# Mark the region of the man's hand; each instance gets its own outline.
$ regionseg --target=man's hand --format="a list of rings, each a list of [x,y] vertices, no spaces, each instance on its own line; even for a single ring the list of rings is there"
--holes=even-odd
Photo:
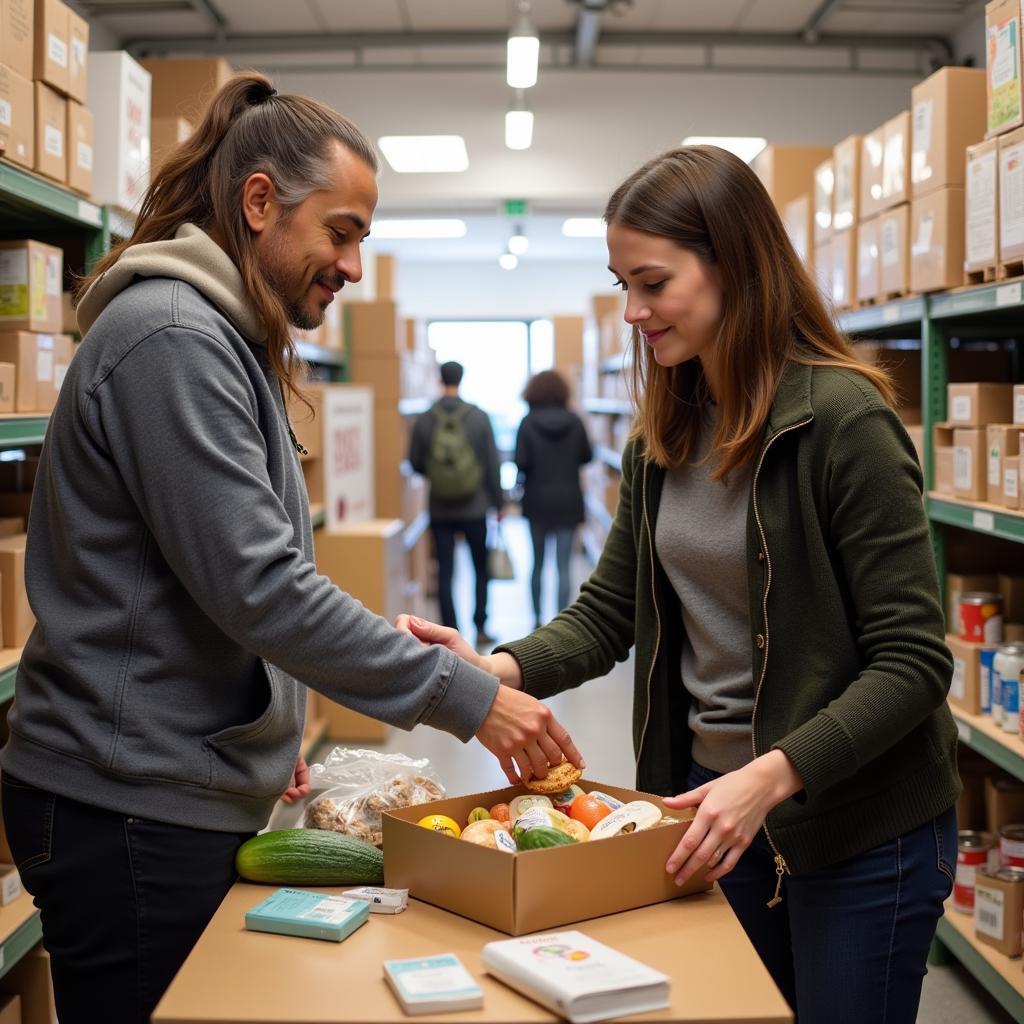
[[[447,627],[407,614],[397,616],[394,624],[395,628],[409,633],[426,645],[438,645],[443,646],[476,667],[482,667],[482,657],[455,629]]]
[[[291,782],[289,786],[281,796],[281,800],[286,804],[290,804],[296,800],[305,798],[310,792],[309,776],[308,767],[301,753],[297,759]]]
[[[477,739],[497,757],[500,765],[511,785],[532,777],[545,778],[549,767],[560,763],[563,756],[581,770],[585,768],[585,763],[567,731],[554,717],[546,705],[519,690],[506,686],[500,686],[490,711],[476,735]]]

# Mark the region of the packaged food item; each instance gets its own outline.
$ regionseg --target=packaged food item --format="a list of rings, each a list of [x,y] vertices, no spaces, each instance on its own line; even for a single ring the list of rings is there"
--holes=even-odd
[[[643,830],[655,827],[662,818],[662,811],[648,801],[631,801],[597,822],[591,830],[591,841]]]
[[[386,755],[375,751],[335,747],[322,764],[310,766],[310,784],[315,789],[325,789],[307,807],[303,821],[305,828],[328,830],[351,835],[380,847],[382,840],[381,814],[385,811],[442,799],[446,793],[427,759],[413,760],[401,754]]]

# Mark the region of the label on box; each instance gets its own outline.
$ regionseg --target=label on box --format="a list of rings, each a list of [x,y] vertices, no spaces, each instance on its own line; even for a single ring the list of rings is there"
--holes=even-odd
[[[85,41],[79,38],[73,38],[71,42],[71,54],[73,66],[80,68],[84,67],[86,60],[87,47]]]
[[[0,251],[0,319],[20,319],[26,317],[29,311],[29,294],[28,251],[24,249]]]
[[[30,253],[30,316],[35,320],[44,320],[47,316],[47,258],[45,254],[37,250]]]
[[[989,62],[988,67],[991,84],[994,90],[1015,81],[1017,77],[1017,37],[1018,23],[1015,17],[1000,25],[994,25],[989,28]],[[1003,117],[1000,122],[1007,119]]]
[[[63,136],[63,131],[47,124],[44,128],[44,149],[47,154],[57,159],[61,159],[64,155]]]
[[[912,135],[911,180],[915,183],[923,182],[932,176],[932,169],[928,161],[928,152],[931,146],[933,111],[933,101],[928,99],[914,104],[912,115]]]
[[[1000,247],[1004,252],[1009,248],[1024,245],[1024,145],[1018,144],[1004,149],[1000,155],[1000,180],[999,184],[1000,204]]]
[[[54,340],[52,335],[38,334],[37,339],[37,381],[51,382],[53,378],[54,356]]]
[[[68,364],[56,363],[54,365],[54,375],[53,382],[56,389],[59,390],[63,383],[69,368]]]
[[[966,664],[964,659],[955,657],[953,659],[954,668],[949,691],[949,696],[958,701],[964,702],[966,697],[966,687],[965,683],[966,673]]]
[[[1000,483],[1001,459],[1001,448],[998,444],[994,444],[989,448],[988,455],[988,460],[987,483],[993,487],[998,487]]]
[[[954,488],[962,490],[972,490],[972,467],[971,448],[966,446],[956,446],[954,450]]]
[[[952,401],[950,417],[952,421],[961,422],[968,422],[971,420],[972,408],[972,401],[970,395],[965,395],[961,394],[954,397]]]
[[[76,156],[77,166],[82,169],[87,171],[91,171],[93,166],[93,147],[87,143],[83,142],[78,142],[76,149]]]
[[[68,46],[66,41],[51,33],[48,36],[48,44],[47,51],[49,60],[60,67],[67,68],[68,64]]]
[[[62,256],[48,252],[46,256],[45,283],[46,289],[46,295],[56,297],[61,295],[61,274]]]
[[[880,235],[881,263],[884,268],[890,268],[899,264],[899,236],[898,225],[894,217],[882,221],[880,228]]]
[[[996,151],[992,150],[969,161],[966,191],[966,259],[968,264],[993,264],[997,261],[996,242]]]
[[[12,123],[12,107],[10,102],[6,100],[0,99],[0,126],[11,127]]]
[[[896,132],[886,140],[884,146],[882,180],[882,196],[886,199],[903,192],[905,171],[904,160],[904,148],[905,138],[903,132]]]
[[[1018,495],[1018,471],[1016,467],[1011,466],[1004,469],[1003,486],[1003,492],[1006,497],[1015,499]]]
[[[912,255],[917,256],[926,255],[931,249],[935,217],[932,212],[928,211],[920,218],[917,235],[912,245]]]
[[[975,885],[975,923],[976,931],[998,940],[1003,939],[1004,919],[1004,896],[1003,891]]]

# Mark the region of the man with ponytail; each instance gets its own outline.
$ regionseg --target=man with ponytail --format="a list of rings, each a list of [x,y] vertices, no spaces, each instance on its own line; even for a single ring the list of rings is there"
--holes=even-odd
[[[240,74],[215,95],[198,130],[163,163],[144,200],[133,236],[106,257],[79,290],[78,317],[84,336],[49,425],[29,522],[26,582],[37,625],[23,650],[8,742],[1,755],[4,825],[25,886],[39,907],[61,1024],[143,1024],[234,880],[234,855],[241,842],[265,826],[278,797],[291,801],[309,793],[306,765],[298,754],[308,685],[353,709],[407,730],[424,723],[468,741],[474,735],[496,755],[509,780],[581,754],[544,705],[458,658],[392,627],[316,572],[306,491],[285,407],[300,372],[290,330],[317,326],[340,288],[361,278],[360,250],[377,202],[375,153],[361,131],[339,114],[310,98],[279,94],[261,74]]]

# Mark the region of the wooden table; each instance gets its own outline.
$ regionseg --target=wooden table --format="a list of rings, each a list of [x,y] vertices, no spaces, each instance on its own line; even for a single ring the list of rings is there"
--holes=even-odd
[[[548,1011],[484,974],[479,954],[485,942],[509,936],[414,899],[401,915],[376,915],[341,944],[245,931],[244,912],[266,898],[272,888],[239,883],[231,890],[157,1008],[152,1024],[396,1024],[412,1020],[512,1024],[558,1020]],[[666,1021],[693,1024],[779,1024],[792,1021],[792,1015],[719,890],[588,921],[571,926],[672,976],[671,1009],[623,1018],[632,1021]],[[382,977],[383,960],[455,952],[484,989],[483,1009],[406,1018]],[[316,891],[341,892],[336,887]]]

